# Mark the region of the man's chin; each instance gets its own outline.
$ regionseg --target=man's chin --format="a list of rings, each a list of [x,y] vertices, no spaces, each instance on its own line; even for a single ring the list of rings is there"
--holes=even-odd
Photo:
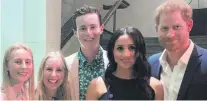
[[[166,50],[170,52],[178,52],[179,50],[177,48],[173,47],[167,47]]]
[[[81,47],[85,49],[93,49],[99,47],[99,44],[88,44],[86,45],[82,45]]]

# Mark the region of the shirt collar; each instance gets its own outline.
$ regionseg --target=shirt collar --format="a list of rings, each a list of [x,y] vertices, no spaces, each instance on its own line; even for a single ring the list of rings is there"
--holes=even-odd
[[[94,63],[94,61],[102,59],[103,53],[101,45],[98,50],[98,53],[95,57],[93,61]],[[78,54],[78,56],[79,60],[83,62],[83,63],[87,62],[87,60],[83,54],[81,50],[81,49],[80,47]]]
[[[168,64],[166,59],[167,55],[166,49],[165,48],[161,55],[159,59],[160,63],[161,67],[162,65],[163,70],[165,70],[167,66],[167,64]]]
[[[194,43],[190,40],[189,39],[190,43],[190,44],[187,50],[186,51],[181,57],[178,61],[178,65],[180,63],[184,63],[186,66],[188,64],[190,57],[192,53],[194,47]],[[169,63],[166,61],[167,53],[165,48],[159,59],[161,65],[163,69],[165,69],[167,64]]]
[[[190,45],[186,51],[181,57],[179,60],[180,61],[182,61],[186,66],[188,64],[190,57],[192,53],[194,47],[194,43],[190,40]]]

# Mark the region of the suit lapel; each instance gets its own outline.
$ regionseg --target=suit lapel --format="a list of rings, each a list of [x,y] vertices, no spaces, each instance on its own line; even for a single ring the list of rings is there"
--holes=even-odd
[[[108,60],[106,51],[102,49],[102,46],[101,49],[103,53],[102,58],[103,56],[104,66],[104,67],[106,71],[109,61]]]
[[[159,61],[155,63],[158,63],[154,65],[159,68],[155,68],[156,70],[155,71],[155,75],[158,80],[162,79],[160,78],[162,69],[162,66],[161,66]]]
[[[191,56],[188,63],[184,76],[182,81],[178,95],[177,100],[183,100],[185,99],[185,95],[189,85],[193,77],[194,72],[195,72],[198,65],[198,63],[199,65],[201,61],[199,59],[199,55],[197,51],[196,45],[195,45]]]
[[[75,55],[73,64],[72,65],[71,69],[72,73],[71,71],[72,76],[71,74],[73,81],[73,88],[74,86],[73,90],[74,88],[75,99],[73,100],[79,100],[79,75],[78,74],[79,70],[79,66],[78,55]]]

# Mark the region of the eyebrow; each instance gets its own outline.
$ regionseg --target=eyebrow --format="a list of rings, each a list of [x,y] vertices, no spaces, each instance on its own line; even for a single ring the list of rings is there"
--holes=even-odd
[[[45,65],[44,67],[45,69],[52,68],[54,68],[48,65]],[[54,69],[59,69],[64,70],[64,67],[60,66]]]
[[[30,58],[23,59],[19,58],[14,58],[14,60],[33,60]]]
[[[169,27],[166,25],[161,25],[161,27]]]
[[[85,27],[85,25],[80,25],[82,26],[78,26],[81,27]]]
[[[91,24],[88,26],[96,26],[96,24]],[[81,25],[78,27],[86,27],[86,25]]]
[[[123,47],[123,45],[116,45],[113,47]]]
[[[45,67],[46,68],[50,68],[52,67],[45,64],[44,68]]]
[[[96,24],[92,24],[89,26],[96,26]]]
[[[127,46],[135,46],[135,44],[130,44]],[[117,45],[114,46],[124,46],[119,44]]]
[[[26,61],[32,61],[32,59],[26,59]]]

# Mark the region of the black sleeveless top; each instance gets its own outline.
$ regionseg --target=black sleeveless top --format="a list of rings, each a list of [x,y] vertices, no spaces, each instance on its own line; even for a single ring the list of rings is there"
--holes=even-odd
[[[155,95],[154,91],[150,86],[150,90],[152,90],[152,99],[149,99],[145,94],[144,95],[142,90],[141,87],[137,86],[136,83],[135,79],[122,79],[117,77],[113,75],[111,75],[111,80],[110,84],[107,84],[104,78],[105,77],[102,77],[105,82],[107,88],[107,92],[102,95],[99,99],[100,100],[153,100],[155,99]]]

